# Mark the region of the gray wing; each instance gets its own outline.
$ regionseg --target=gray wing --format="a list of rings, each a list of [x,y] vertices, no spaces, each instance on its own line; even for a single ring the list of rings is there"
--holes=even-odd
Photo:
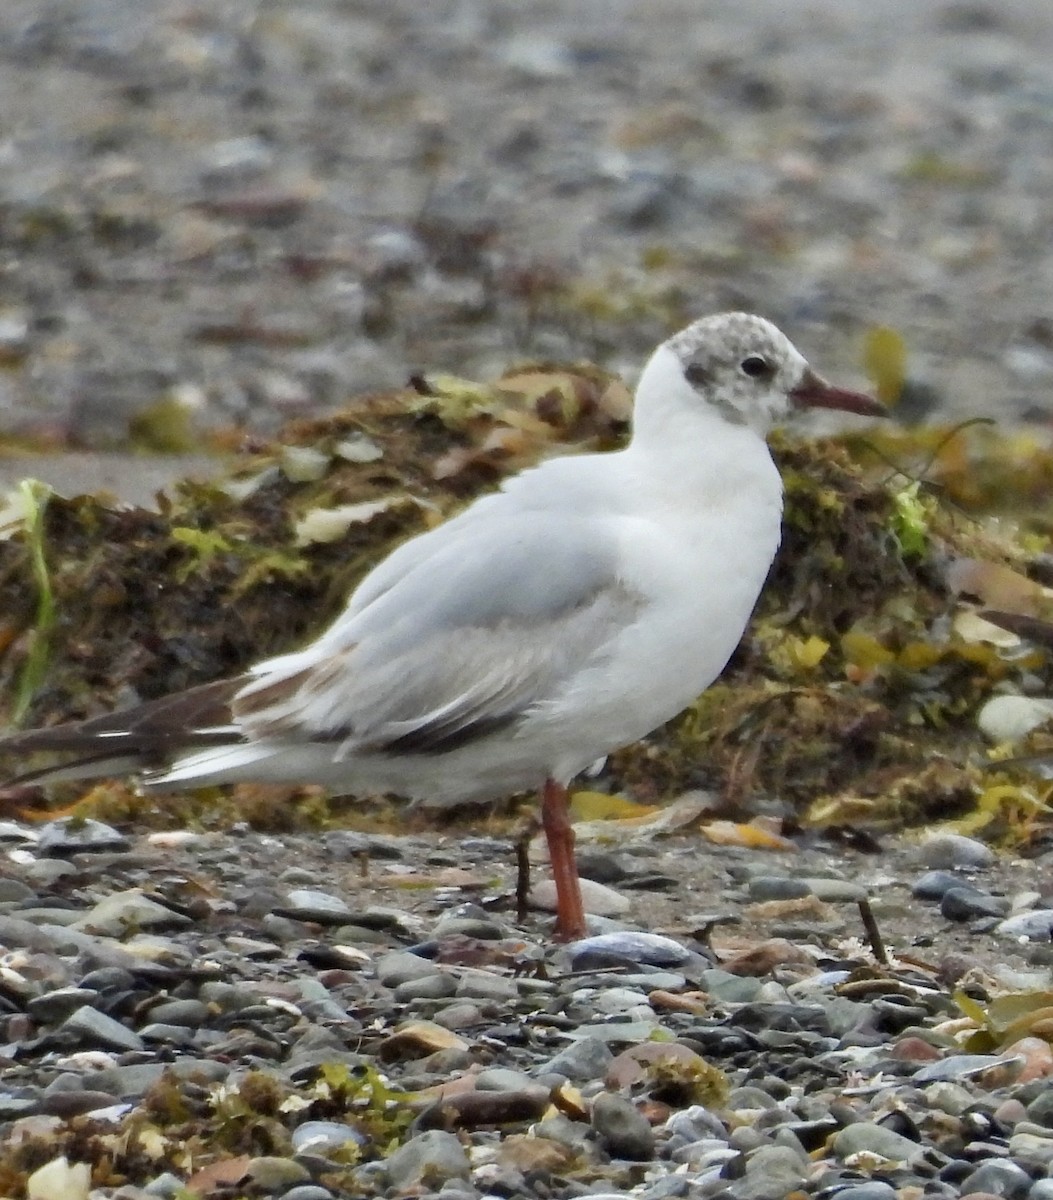
[[[232,704],[235,718],[249,737],[335,742],[335,758],[362,751],[443,752],[515,722],[532,707],[554,698],[580,672],[604,660],[619,633],[637,618],[643,601],[618,579],[617,546],[604,519],[571,519],[554,525],[551,515],[525,513],[512,520],[502,516],[475,521],[457,536],[436,537],[432,554],[415,545],[413,562],[370,601],[340,618],[338,638],[332,631],[302,653],[263,664]]]

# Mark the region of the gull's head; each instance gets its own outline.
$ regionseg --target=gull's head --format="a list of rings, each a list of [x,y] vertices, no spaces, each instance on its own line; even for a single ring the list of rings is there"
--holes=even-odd
[[[638,390],[638,405],[652,391],[665,394],[681,405],[706,405],[732,425],[745,426],[764,437],[796,409],[822,407],[873,416],[886,415],[882,406],[866,395],[833,387],[818,375],[784,334],[773,323],[753,314],[734,312],[704,317],[663,342],[646,368]]]

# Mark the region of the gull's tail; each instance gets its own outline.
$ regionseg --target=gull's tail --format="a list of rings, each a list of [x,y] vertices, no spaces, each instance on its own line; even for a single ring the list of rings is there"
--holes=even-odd
[[[242,732],[232,721],[230,701],[247,680],[243,677],[212,682],[116,712],[66,724],[0,735],[0,758],[20,758],[37,752],[67,756],[55,765],[25,771],[7,780],[9,784],[30,784],[121,775],[165,767],[174,758],[186,752],[234,744],[241,740]]]

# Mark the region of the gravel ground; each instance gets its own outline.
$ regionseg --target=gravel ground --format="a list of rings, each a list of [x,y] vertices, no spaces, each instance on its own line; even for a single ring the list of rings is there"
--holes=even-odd
[[[499,836],[331,833],[319,837],[171,832],[129,839],[106,825],[60,820],[37,827],[0,822],[9,864],[0,883],[0,938],[4,943],[0,1175],[7,1194],[39,1200],[88,1200],[119,1200],[190,1194],[317,1200],[368,1196],[686,1198],[778,1200],[792,1193],[854,1200],[995,1195],[1047,1200],[1053,1192],[1053,1056],[1046,1037],[1052,911],[1041,907],[1048,862],[1001,861],[981,843],[946,834],[868,854],[803,841],[785,854],[730,846],[700,859],[697,835],[620,841],[615,827],[583,856],[587,892],[594,934],[583,941],[554,948],[535,917],[518,925],[508,912],[512,847]],[[856,906],[869,898],[892,959],[882,965],[867,947]],[[951,995],[971,996],[994,1032],[989,1041]]]
[[[421,366],[485,375],[519,357],[595,358],[630,372],[669,330],[704,311],[739,305],[769,314],[831,371],[858,370],[863,331],[887,322],[908,340],[913,394],[945,415],[1046,413],[1053,358],[1053,9],[1043,0],[918,5],[910,0],[813,0],[808,4],[599,0],[521,4],[505,0],[301,0],[280,5],[224,0],[204,6],[171,0],[8,0],[0,9],[1,221],[0,428],[96,446],[122,442],[131,414],[164,398],[189,407],[201,425],[273,426],[288,415],[339,403],[365,388],[396,385]]]

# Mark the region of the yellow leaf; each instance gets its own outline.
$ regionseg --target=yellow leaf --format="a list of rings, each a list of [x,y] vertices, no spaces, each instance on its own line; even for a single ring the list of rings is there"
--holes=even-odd
[[[880,400],[887,405],[894,405],[899,399],[906,376],[906,348],[903,338],[896,330],[886,326],[877,326],[869,329],[864,339],[863,358],[864,371],[873,382]]]
[[[805,639],[795,637],[790,640],[789,649],[797,666],[805,670],[814,669],[822,660],[830,648],[830,644],[815,634]]]
[[[585,790],[573,793],[570,800],[570,808],[575,820],[587,821],[598,820],[619,820],[637,818],[648,815],[658,810],[653,806],[643,806],[622,796]]]
[[[714,844],[784,851],[796,849],[792,842],[753,823],[745,824],[719,820],[706,825],[701,829],[704,836]]]
[[[914,672],[926,670],[940,662],[944,656],[944,650],[940,647],[924,642],[911,642],[904,646],[897,657],[897,663],[906,670]]]
[[[880,666],[889,664],[895,661],[895,654],[884,646],[872,635],[850,630],[841,637],[841,650],[846,662],[868,670]]]
[[[987,1020],[986,1014],[982,1006],[963,991],[955,991],[953,998],[955,1003],[962,1012],[979,1026],[983,1027]]]

